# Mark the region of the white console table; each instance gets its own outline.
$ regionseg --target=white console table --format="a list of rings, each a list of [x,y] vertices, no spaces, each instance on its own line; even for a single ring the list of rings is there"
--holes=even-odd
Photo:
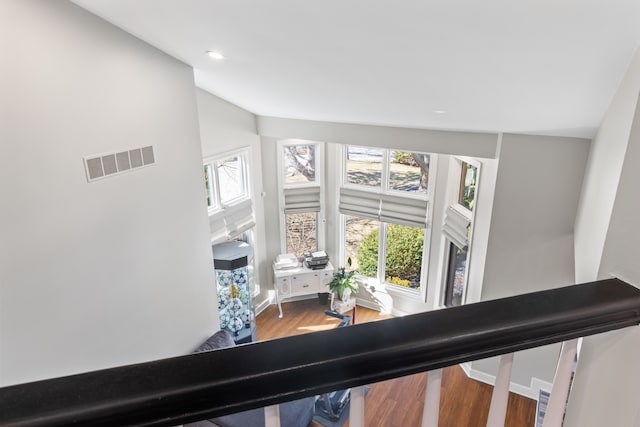
[[[273,267],[274,275],[274,283],[276,300],[279,311],[279,317],[282,318],[283,314],[281,306],[281,300],[292,297],[318,293],[329,292],[328,283],[332,280],[334,269],[330,262],[324,269],[313,270],[303,266],[295,268],[278,270]]]

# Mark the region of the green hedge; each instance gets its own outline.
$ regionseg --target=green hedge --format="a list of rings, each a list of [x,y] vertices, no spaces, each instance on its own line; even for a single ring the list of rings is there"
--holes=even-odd
[[[394,224],[389,224],[387,230],[386,265],[386,277],[395,278],[394,282],[398,283],[401,280],[408,280],[418,274],[421,268],[423,244],[424,230],[418,228]],[[358,264],[360,274],[371,277],[375,276],[377,272],[378,252],[378,230],[373,230],[364,240],[357,253]]]

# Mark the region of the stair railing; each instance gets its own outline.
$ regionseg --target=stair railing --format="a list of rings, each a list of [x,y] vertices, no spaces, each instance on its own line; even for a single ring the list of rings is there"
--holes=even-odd
[[[427,371],[429,376],[423,426],[437,426],[438,405],[430,400],[439,395],[440,368],[558,342],[567,342],[554,387],[561,390],[558,404],[551,398],[548,409],[549,426],[559,426],[557,419],[563,413],[568,383],[564,369],[575,353],[574,340],[580,337],[636,325],[640,322],[640,290],[617,279],[601,281],[538,292],[342,328],[238,346],[230,348],[0,388],[0,425],[7,426],[163,426],[170,426],[262,407],[277,421],[277,404],[296,399]],[[352,398],[356,408],[349,423],[353,427],[363,426],[364,393],[357,390]],[[496,396],[488,425],[502,425],[506,408],[503,396]],[[510,355],[501,364],[497,390],[509,383]]]

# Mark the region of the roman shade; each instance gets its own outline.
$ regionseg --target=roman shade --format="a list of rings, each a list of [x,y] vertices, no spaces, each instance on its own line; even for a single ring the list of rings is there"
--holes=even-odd
[[[464,249],[469,243],[469,228],[472,221],[458,209],[454,206],[449,206],[446,210],[442,232],[445,236],[460,249]]]
[[[380,221],[389,223],[400,224],[415,227],[426,228],[427,224],[427,214],[428,204],[427,200],[423,199],[414,198],[392,194],[381,194]]]
[[[319,212],[321,205],[321,196],[320,187],[314,186],[307,187],[284,188],[284,210],[285,214],[290,214],[310,212]]]
[[[398,224],[422,228],[426,228],[427,224],[427,220],[428,200],[396,194],[374,192],[342,187],[340,190],[339,210],[342,214],[367,218],[389,223]]]
[[[221,243],[236,236],[249,229],[255,226],[255,218],[253,210],[252,199],[247,199],[234,204],[223,207],[221,210],[209,216],[210,230],[210,236],[212,244]]]

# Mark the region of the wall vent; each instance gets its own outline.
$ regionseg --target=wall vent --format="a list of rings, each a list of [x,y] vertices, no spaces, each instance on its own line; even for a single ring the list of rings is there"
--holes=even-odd
[[[85,168],[88,182],[136,169],[155,164],[155,159],[153,145],[129,150],[92,156],[84,157]]]

